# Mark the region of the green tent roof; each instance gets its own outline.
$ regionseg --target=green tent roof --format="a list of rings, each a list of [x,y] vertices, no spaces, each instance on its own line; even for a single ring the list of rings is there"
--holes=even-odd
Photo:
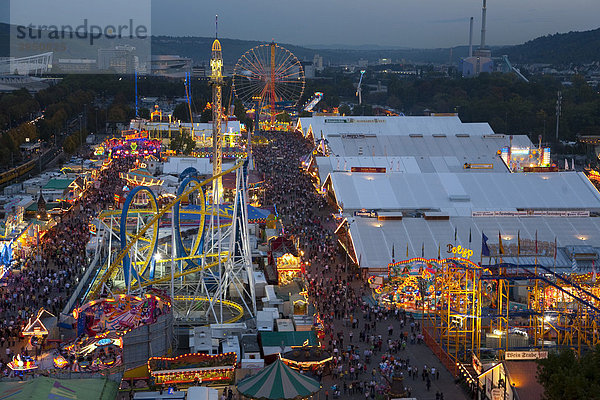
[[[69,186],[75,179],[66,179],[52,178],[43,188],[43,189],[48,190],[66,190]]]
[[[256,374],[242,379],[237,385],[238,391],[245,396],[255,399],[288,399],[305,398],[319,391],[321,386],[319,382],[311,378],[296,372],[286,365],[278,358],[276,361]]]
[[[38,210],[38,204],[37,202],[33,202],[24,210],[27,212],[37,212]],[[62,203],[58,202],[50,202],[46,203],[46,210],[52,210],[53,208],[60,207]]]
[[[315,332],[311,330],[311,331],[267,332],[260,332],[262,346],[281,346],[283,344],[287,346],[303,346],[303,345],[307,339],[309,345],[314,346],[318,344]]]
[[[56,379],[45,377],[39,377],[31,380],[20,382],[0,382],[0,392],[4,398],[15,400],[46,399],[67,399],[114,400],[118,392],[118,383],[104,379]]]

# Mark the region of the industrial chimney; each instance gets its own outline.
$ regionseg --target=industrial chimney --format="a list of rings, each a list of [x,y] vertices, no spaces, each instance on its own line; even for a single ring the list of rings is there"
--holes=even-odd
[[[472,44],[473,36],[473,29],[474,19],[472,16],[470,19],[470,24],[469,43],[469,57],[472,57],[473,55],[473,48]]]
[[[483,0],[482,17],[481,38],[481,43],[480,47],[481,49],[485,49],[486,45],[485,41],[486,29],[486,0]]]

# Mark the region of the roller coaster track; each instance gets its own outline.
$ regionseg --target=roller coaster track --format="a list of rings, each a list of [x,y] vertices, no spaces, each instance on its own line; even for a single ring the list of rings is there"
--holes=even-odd
[[[179,205],[179,201],[186,198],[195,191],[200,189],[207,184],[221,177],[242,167],[244,163],[238,163],[237,165],[216,175],[191,185],[190,188],[184,191],[161,209],[149,220],[145,224],[128,242],[121,250],[111,263],[103,265],[92,285],[86,297],[94,298],[98,296],[107,282],[115,276],[122,263],[135,243],[143,237],[149,229],[155,225],[168,211]],[[211,263],[182,271],[175,274],[176,278],[210,268],[227,260],[230,255]],[[172,276],[140,282],[141,285],[146,286],[172,279]],[[225,217],[231,217],[224,214],[222,215]]]
[[[519,265],[504,263],[495,267],[510,269],[508,268],[520,269],[525,273],[507,274],[501,274],[483,275],[480,279],[485,280],[507,279],[508,280],[540,280],[549,285],[566,294],[582,304],[600,314],[600,309],[589,301],[583,298],[582,294],[592,299],[600,305],[600,298],[566,277],[555,273],[551,269],[537,264],[537,269],[555,278],[556,281],[561,281],[577,290],[578,294],[569,291],[564,288],[551,279],[541,274],[537,274],[533,271],[536,267],[535,265]]]

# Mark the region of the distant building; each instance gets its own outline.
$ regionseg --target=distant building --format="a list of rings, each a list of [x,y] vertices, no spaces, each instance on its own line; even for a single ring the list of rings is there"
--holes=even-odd
[[[301,64],[304,70],[306,80],[307,79],[311,79],[315,78],[315,71],[316,69],[312,61],[302,61]]]
[[[382,58],[378,60],[379,65],[387,65],[392,64],[392,60],[388,58]]]
[[[59,72],[66,73],[89,73],[96,70],[97,66],[97,61],[94,59],[82,59],[60,58],[55,66]]]
[[[45,53],[17,58],[13,57],[4,58],[0,59],[0,75],[40,75],[47,72],[52,68],[53,52]]]
[[[483,72],[491,73],[495,67],[491,55],[491,50],[486,45],[486,0],[483,0],[482,15],[481,42],[480,46],[474,53],[472,50],[472,45],[473,17],[470,21],[471,30],[470,28],[469,47],[469,57],[461,59],[460,65],[463,77],[474,77]]]
[[[368,65],[368,60],[366,59],[362,59],[362,58],[358,60],[358,67],[361,68],[366,68]]]
[[[315,54],[313,58],[313,63],[315,70],[320,72],[321,71],[324,69],[323,64],[323,57],[317,54]]]
[[[192,67],[192,77],[202,78],[206,78],[207,76],[206,71],[206,67],[203,63],[202,65],[196,65]]]
[[[0,74],[0,93],[8,93],[23,88],[31,92],[36,92],[48,88],[50,84],[56,83],[56,80],[52,78],[43,78],[31,76],[13,75],[4,75]]]
[[[174,78],[184,77],[186,73],[192,73],[192,60],[189,58],[182,57],[178,55],[153,55],[151,58],[151,74],[157,76],[171,77]]]
[[[126,45],[122,46],[117,46],[111,49],[98,49],[98,58],[97,65],[99,70],[106,71],[113,71],[119,74],[129,74],[135,72],[138,62],[138,58],[134,55],[135,47]]]
[[[474,56],[472,57],[468,57],[461,60],[461,68],[463,77],[474,77],[478,75],[483,72],[492,73],[494,66],[493,60],[489,57],[484,57]]]

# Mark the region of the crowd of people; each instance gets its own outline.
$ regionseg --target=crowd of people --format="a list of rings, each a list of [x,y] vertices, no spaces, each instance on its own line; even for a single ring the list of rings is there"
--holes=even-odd
[[[130,162],[123,160],[114,160],[109,167],[101,171],[95,182],[88,186],[80,198],[76,199],[68,210],[56,218],[58,222],[49,229],[41,232],[28,240],[30,245],[27,251],[15,260],[9,273],[3,280],[0,292],[0,343],[1,350],[0,363],[0,376],[8,376],[12,371],[6,366],[17,352],[27,356],[28,348],[26,341],[21,334],[30,317],[35,316],[41,307],[58,317],[89,264],[85,250],[90,237],[89,224],[98,211],[105,208],[113,201],[115,193],[120,193],[123,185],[118,173],[128,169]]]
[[[418,360],[411,360],[406,351],[407,346],[420,346],[422,337],[420,323],[401,310],[384,309],[369,301],[370,287],[360,276],[358,266],[346,259],[334,233],[337,222],[332,215],[334,210],[328,203],[326,198],[317,192],[314,177],[300,168],[300,158],[313,150],[311,143],[299,134],[267,134],[266,138],[271,144],[255,149],[254,154],[257,168],[266,175],[265,186],[265,205],[273,204],[283,225],[285,234],[297,238],[304,253],[304,260],[308,265],[305,278],[308,283],[308,295],[324,324],[326,346],[333,356],[330,375],[323,377],[326,399],[341,396],[354,396],[368,399],[386,393],[395,377],[403,377],[405,393],[410,398],[413,386],[422,385],[429,392],[433,379],[439,376],[439,370],[423,365],[421,369],[417,364]],[[439,392],[436,398],[444,397]],[[422,379],[415,379],[421,373]]]
[[[325,336],[324,344],[333,357],[329,373],[322,377],[326,400],[338,396],[372,399],[387,392],[395,378],[403,378],[404,392],[409,398],[417,384],[429,391],[434,380],[439,379],[439,368],[416,364],[420,361],[410,358],[408,348],[421,345],[421,328],[418,321],[404,311],[381,308],[371,300],[369,284],[361,278],[358,266],[345,256],[334,232],[338,223],[327,198],[315,190],[315,178],[301,169],[299,159],[313,150],[313,144],[298,134],[264,133],[269,145],[255,147],[254,156],[257,169],[265,174],[263,205],[272,205],[283,225],[285,234],[296,239],[303,251],[303,260],[307,265],[305,276],[308,296],[323,324]],[[56,225],[39,238],[34,250],[17,264],[0,291],[0,344],[3,350],[0,368],[7,375],[6,363],[11,360],[14,348],[25,353],[20,333],[27,319],[43,307],[56,315],[62,310],[88,263],[85,250],[89,237],[89,220],[113,201],[114,195],[120,193],[123,185],[118,172],[129,170],[131,164],[125,161],[114,160],[110,167],[102,171],[97,179]],[[444,398],[439,392],[436,398]]]

